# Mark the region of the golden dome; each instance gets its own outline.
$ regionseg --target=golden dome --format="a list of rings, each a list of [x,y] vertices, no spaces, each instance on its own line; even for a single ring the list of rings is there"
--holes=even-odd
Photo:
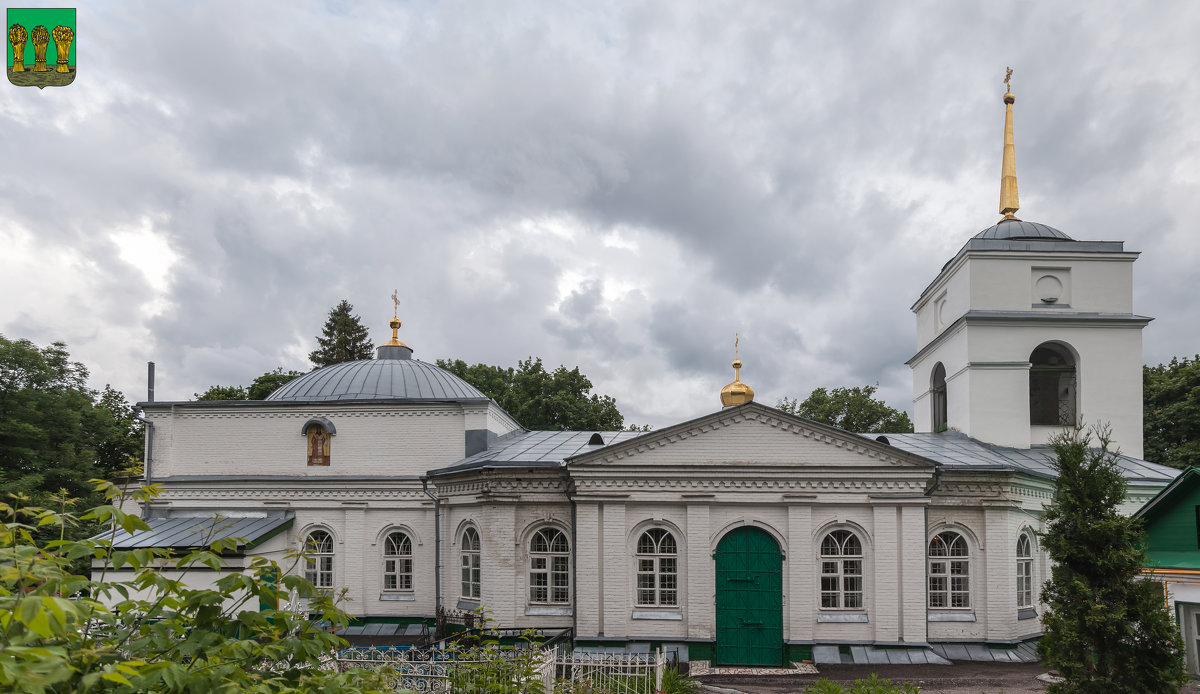
[[[735,372],[733,381],[725,386],[721,391],[721,398],[722,406],[726,407],[743,404],[753,401],[754,391],[751,387],[740,381],[740,370],[742,363],[739,359],[735,359],[732,363]]]

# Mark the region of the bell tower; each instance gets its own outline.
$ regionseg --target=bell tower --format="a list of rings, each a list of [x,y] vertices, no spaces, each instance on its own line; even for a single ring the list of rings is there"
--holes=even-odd
[[[907,362],[913,372],[914,422],[916,432],[957,431],[982,441],[1021,449],[1044,444],[1055,434],[1077,424],[1110,426],[1114,444],[1126,455],[1142,456],[1142,329],[1153,319],[1133,313],[1132,266],[1139,253],[1125,251],[1123,241],[1079,241],[1052,227],[1016,218],[1019,209],[1013,129],[1014,94],[1006,88],[1000,207],[1001,221],[973,236],[945,266],[912,307],[917,319],[917,353]],[[1009,87],[1010,69],[1004,83]]]

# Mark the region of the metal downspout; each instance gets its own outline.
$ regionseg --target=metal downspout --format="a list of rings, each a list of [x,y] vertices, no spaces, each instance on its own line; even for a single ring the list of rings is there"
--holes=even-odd
[[[442,539],[440,517],[440,498],[428,491],[428,476],[421,476],[422,492],[434,501],[435,525],[435,616],[442,611]]]
[[[927,536],[923,543],[923,548],[927,557],[923,562],[925,579],[923,592],[926,594],[925,609],[927,614],[926,623],[926,632],[925,641],[928,645],[929,640],[928,633],[928,617],[929,603],[928,599],[929,579],[929,569],[928,552],[929,540]],[[936,464],[932,484],[925,492],[924,496],[931,497],[941,484],[942,464]],[[924,523],[927,535],[929,527],[929,505],[924,505]]]
[[[577,636],[578,605],[579,607],[577,576],[578,553],[577,534],[577,509],[570,478],[569,473],[564,470],[563,479],[563,490],[570,504],[571,541],[572,559],[571,563],[572,607],[572,630],[571,639],[573,644]]]

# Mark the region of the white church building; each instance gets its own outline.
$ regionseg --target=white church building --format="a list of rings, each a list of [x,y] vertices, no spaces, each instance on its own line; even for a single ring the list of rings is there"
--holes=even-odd
[[[1038,541],[1054,478],[1048,438],[1080,422],[1108,422],[1128,481],[1130,513],[1171,482],[1178,471],[1138,459],[1142,456],[1141,332],[1151,319],[1133,313],[1133,264],[1138,256],[1119,241],[1078,241],[1051,227],[1017,219],[1011,94],[1007,94],[1001,221],[971,237],[916,300],[917,345],[911,360],[916,433],[876,435],[843,431],[760,404],[736,374],[708,415],[651,432],[529,431],[471,385],[419,359],[396,337],[378,349],[378,358],[321,368],[288,383],[264,401],[140,403],[148,427],[145,477],[164,491],[144,512],[153,530],[118,538],[118,546],[189,546],[215,514],[227,519],[225,533],[247,540],[227,570],[236,571],[255,554],[280,558],[287,549],[309,546],[311,559],[297,567],[320,587],[348,589],[347,610],[365,626],[430,623],[439,609],[484,609],[502,627],[571,627],[578,647],[635,649],[664,645],[693,660],[725,665],[779,665],[796,660],[969,658],[1028,659],[1041,628],[1040,586],[1048,576],[1048,560]]]

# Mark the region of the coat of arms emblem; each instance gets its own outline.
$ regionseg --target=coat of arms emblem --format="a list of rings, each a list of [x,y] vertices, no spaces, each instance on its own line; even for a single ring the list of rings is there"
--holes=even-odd
[[[10,83],[19,86],[35,86],[42,88],[49,86],[66,86],[74,81],[76,74],[76,8],[7,8],[7,55],[6,70]]]

